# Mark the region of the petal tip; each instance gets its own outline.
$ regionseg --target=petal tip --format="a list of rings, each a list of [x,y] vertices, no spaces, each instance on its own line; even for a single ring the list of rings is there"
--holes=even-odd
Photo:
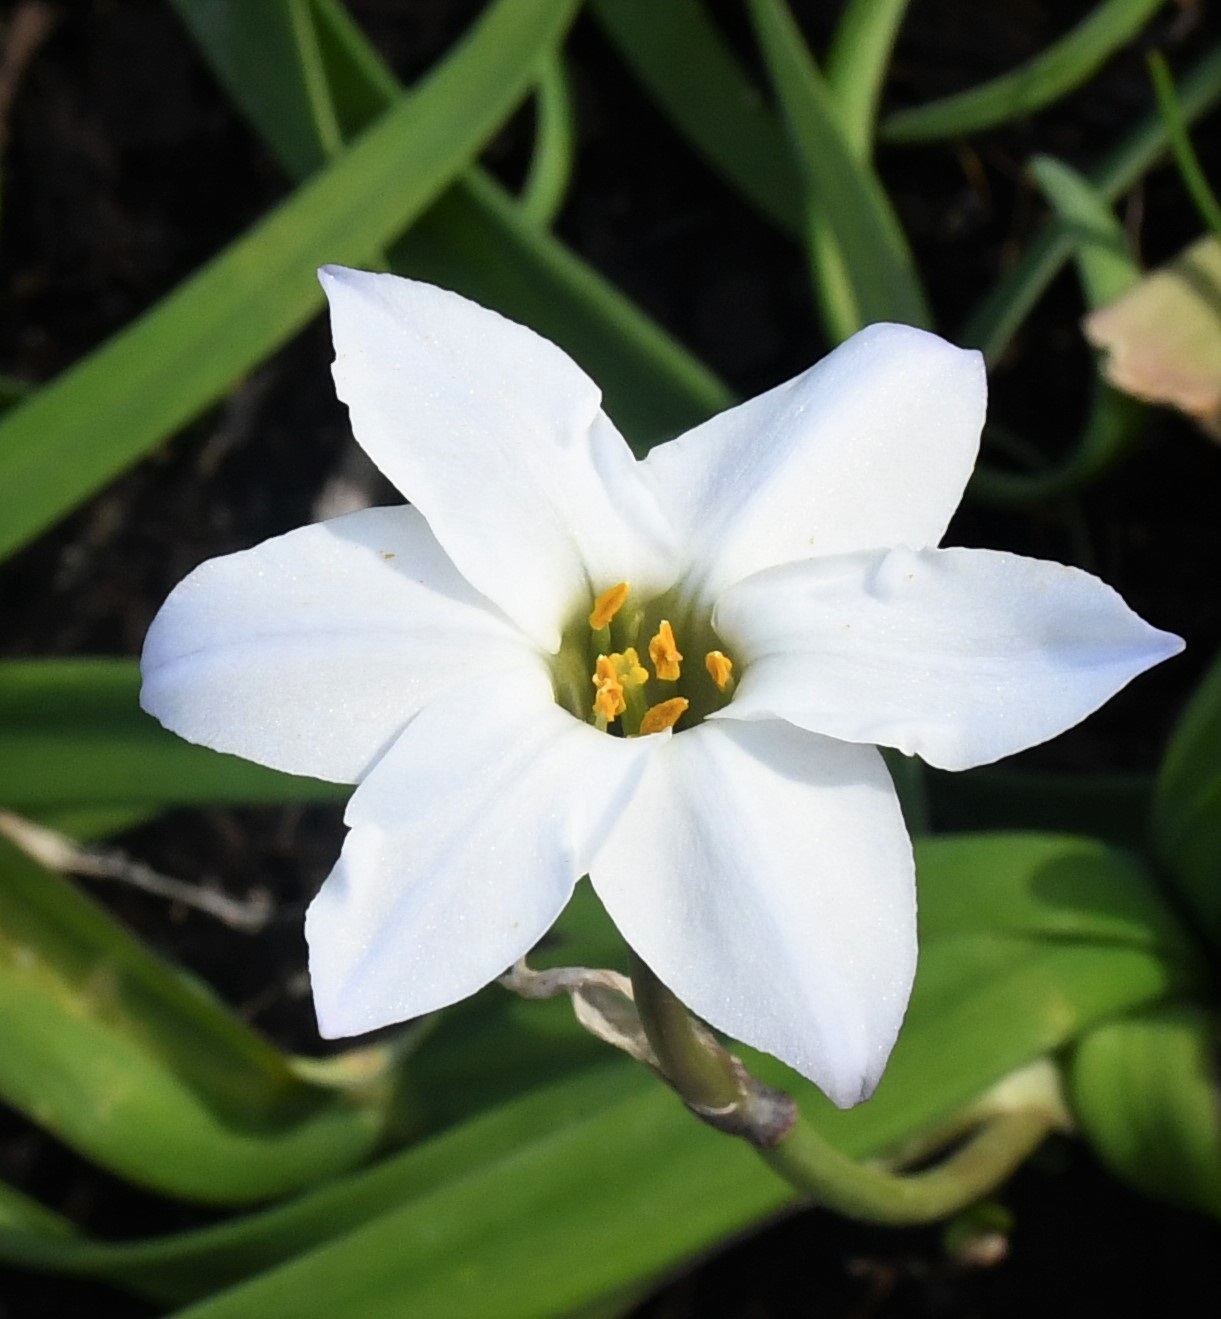
[[[334,263],[329,263],[317,268],[317,276],[321,285],[325,289],[332,285],[352,282],[353,276],[360,276],[368,273]]]

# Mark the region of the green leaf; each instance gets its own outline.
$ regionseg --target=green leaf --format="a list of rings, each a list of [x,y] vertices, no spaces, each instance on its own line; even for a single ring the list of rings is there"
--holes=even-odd
[[[1071,1102],[1082,1133],[1111,1170],[1153,1196],[1221,1218],[1221,1096],[1218,1092],[1217,1022],[1198,1005],[1169,1005],[1107,1023],[1084,1035],[1070,1054],[1067,1076]]]
[[[962,343],[980,348],[990,363],[996,362],[1037,300],[1074,251],[1072,226],[1058,219],[1047,226],[989,292],[959,335]],[[1107,201],[1114,202],[1153,165],[1168,144],[1165,126],[1158,112],[1148,114],[1115,149],[1086,174],[1091,184]],[[1206,112],[1221,96],[1221,46],[1204,56],[1182,80],[1179,87],[1179,103],[1185,121],[1190,122]]]
[[[0,1185],[0,1260],[27,1267],[98,1278],[165,1304],[180,1304],[209,1294],[346,1233],[380,1215],[425,1200],[442,1187],[493,1166],[524,1146],[549,1139],[569,1125],[587,1121],[632,1096],[652,1091],[654,1079],[626,1059],[615,1061],[602,1049],[603,1065],[586,1073],[518,1097],[443,1134],[384,1160],[377,1166],[319,1186],[286,1203],[248,1217],[169,1237],[124,1243],[107,1243],[70,1233],[69,1226],[35,1203]]]
[[[735,402],[733,393],[619,291],[541,229],[523,219],[513,202],[496,186],[470,175],[460,191],[452,190],[421,219],[391,255],[393,268],[461,293],[529,325],[563,347],[600,384],[607,409],[639,456],[655,442],[678,434]]]
[[[644,1072],[612,1065],[560,1083],[278,1209],[197,1233],[145,1243],[84,1247],[0,1233],[0,1255],[43,1268],[69,1268],[168,1298],[199,1294],[211,1286],[293,1259],[191,1311],[211,1319],[232,1314],[476,1314],[497,1317],[564,1312],[651,1277],[776,1212],[792,1195],[744,1146],[705,1129]],[[920,842],[923,953],[912,1006],[887,1076],[873,1101],[850,1112],[835,1110],[777,1064],[752,1054],[751,1066],[791,1085],[811,1119],[854,1157],[874,1157],[944,1120],[1009,1071],[1053,1050],[1108,1016],[1154,1003],[1187,983],[1176,931],[1134,860],[1084,839],[1011,836]],[[587,887],[565,920],[547,960],[602,964],[613,950],[613,933]],[[523,1012],[482,1060],[484,1078],[492,1079],[525,1037],[535,1011],[557,1005],[515,1003]],[[468,1100],[479,1085],[479,1036],[467,1036],[467,1078],[445,1089],[436,1070],[424,1083],[438,1103]],[[569,1017],[553,1019],[557,1056],[580,1031]],[[426,1073],[444,1021],[412,1059]]]
[[[50,821],[52,812],[118,812],[131,816],[169,805],[343,800],[349,787],[284,774],[190,744],[162,729],[138,704],[139,672],[133,661],[100,659],[0,661],[0,801],[9,809]],[[64,830],[79,837],[76,827]]]
[[[797,236],[803,232],[803,185],[791,157],[782,127],[743,67],[736,53],[698,0],[591,0],[592,12],[618,52],[672,124],[719,175],[782,230]]]
[[[563,61],[558,55],[545,62],[535,93],[536,131],[529,169],[520,198],[521,214],[531,222],[544,227],[549,225],[561,208],[572,175],[575,131],[572,101]]]
[[[246,370],[266,356],[302,325],[322,303],[314,268],[327,261],[360,263],[412,220],[452,179],[514,107],[571,18],[576,0],[498,0],[407,102],[394,108],[336,161],[140,319],[0,421],[0,555],[16,549],[218,397]]]
[[[872,149],[878,104],[895,39],[910,0],[848,0],[838,21],[826,61],[827,86],[836,107],[847,142],[858,159],[867,160]]]
[[[1031,159],[1029,168],[1045,197],[1072,234],[1075,256],[1087,305],[1092,308],[1111,302],[1136,284],[1141,277],[1141,269],[1129,250],[1127,237],[1108,200],[1090,180],[1064,163],[1050,156],[1040,155]]]
[[[1185,899],[1199,919],[1202,936],[1221,946],[1221,657],[1217,657],[1175,726],[1157,777],[1153,802],[1153,831],[1158,854],[1171,873]]]
[[[286,1264],[181,1312],[195,1319],[329,1315],[444,1317],[478,1315],[483,1319],[525,1319],[567,1313],[671,1267],[781,1208],[793,1193],[740,1142],[727,1141],[689,1116],[675,1098],[646,1076],[648,1088],[554,1128],[477,1171],[449,1180]]]
[[[1221,239],[1221,205],[1208,182],[1190,139],[1184,117],[1168,66],[1160,52],[1154,51],[1147,57],[1160,112],[1179,173],[1204,225],[1216,238]]]
[[[0,414],[27,397],[31,391],[31,386],[27,381],[5,374],[0,374]]]
[[[392,269],[451,288],[530,326],[567,349],[601,385],[608,410],[640,454],[653,442],[689,428],[732,403],[732,394],[698,361],[604,278],[521,212],[521,207],[482,170],[470,169],[415,224],[389,255]],[[355,132],[399,91],[393,76],[335,0],[312,0],[337,118],[347,133]],[[223,83],[232,93],[243,68],[215,28],[193,20],[196,9],[227,8],[240,25],[246,6],[231,0],[175,0]],[[275,96],[256,95],[257,87],[243,93],[256,129],[276,148]],[[266,0],[265,14],[279,13],[281,24],[290,23],[284,0]],[[317,160],[324,159],[321,144],[316,145]]]
[[[1147,411],[1133,399],[1115,389],[1102,378],[1095,378],[1089,412],[1081,433],[1073,447],[1050,468],[1035,474],[1005,472],[981,466],[974,472],[970,488],[973,495],[1005,503],[1032,502],[1057,497],[1105,474],[1130,451],[1143,433]],[[1058,216],[1072,235],[1074,254],[1087,306],[1095,309],[1121,296],[1141,281],[1141,269],[1129,251],[1126,236],[1107,199],[1083,175],[1049,156],[1037,156],[1031,161],[1030,170]]]
[[[233,4],[226,0],[169,0],[201,43],[224,47],[230,73],[226,88],[247,116],[265,118],[272,149],[295,177],[304,177],[339,152],[342,143],[325,82],[307,0],[284,0],[283,4]]]
[[[766,1080],[800,1095],[804,1112],[849,1153],[890,1148],[945,1120],[1000,1077],[1058,1049],[1098,1022],[1203,986],[1207,977],[1185,935],[1159,898],[1147,872],[1135,858],[1089,839],[1023,834],[923,838],[916,843],[921,957],[912,1001],[884,1079],[870,1102],[845,1113],[768,1058],[750,1052],[748,1065]]]
[[[1008,73],[972,89],[887,117],[882,126],[881,137],[888,142],[914,142],[969,134],[1027,115],[1053,102],[1087,81],[1113,54],[1135,36],[1165,0],[1106,0],[1070,31],[1035,58]]]
[[[201,984],[145,949],[84,895],[0,842],[0,1097],[86,1156],[133,1182],[168,1195],[217,1204],[248,1202],[286,1194],[363,1161],[383,1137],[393,1099],[383,1076],[390,1055],[368,1052],[351,1085],[340,1084],[343,1068],[330,1068],[331,1081],[307,1080],[299,1067],[229,1013]]]
[[[1161,951],[1169,960],[1196,971],[1194,946],[1159,895],[1153,878],[1138,856],[1085,837],[1015,832],[1007,833],[944,836],[917,842],[921,929],[926,939],[940,940],[974,933],[1082,943],[1123,944]]]
[[[835,104],[783,0],[751,0],[749,10],[805,183],[807,246],[815,285],[827,330],[835,338],[841,340],[870,322],[887,320],[929,326],[930,316],[901,228],[877,179],[868,166],[854,155],[841,127]]]

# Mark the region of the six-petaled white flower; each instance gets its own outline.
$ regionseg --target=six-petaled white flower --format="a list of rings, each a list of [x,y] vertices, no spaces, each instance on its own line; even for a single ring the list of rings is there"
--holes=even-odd
[[[905,1009],[916,962],[912,848],[878,744],[953,770],[992,761],[1057,734],[1182,643],[1142,622],[1110,588],[1080,570],[999,552],[937,548],[974,463],[986,402],[981,358],[903,325],[873,325],[793,381],[714,418],[637,462],[601,408],[598,388],[560,349],[523,327],[434,286],[328,267],[337,385],[360,444],[412,505],[360,511],[203,564],[171,594],[147,635],[142,704],[181,736],[285,770],[355,784],[343,853],[306,917],[314,995],[323,1034],[350,1035],[422,1014],[470,995],[527,952],[555,919],[586,872],[626,940],[680,999],[713,1025],[792,1064],[843,1106],[867,1097],[880,1077]]]

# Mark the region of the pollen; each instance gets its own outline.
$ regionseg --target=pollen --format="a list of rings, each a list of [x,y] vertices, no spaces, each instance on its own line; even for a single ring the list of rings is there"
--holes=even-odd
[[[627,705],[627,693],[643,687],[649,677],[647,669],[641,664],[636,649],[628,646],[625,651],[599,656],[591,680],[595,687],[596,693],[593,707],[595,714],[602,716],[609,722],[625,712]]]
[[[607,627],[626,601],[630,588],[628,582],[621,582],[609,588],[598,596],[588,617],[589,627],[596,631]]]
[[[705,660],[705,667],[712,680],[720,692],[724,693],[731,685],[733,681],[732,677],[733,663],[724,653],[718,650],[714,650],[707,653]]]
[[[596,690],[593,706],[594,712],[609,722],[615,719],[627,709],[623,684],[612,657],[603,655],[598,657],[592,680]]]
[[[649,655],[658,679],[670,682],[677,681],[681,674],[681,663],[683,656],[678,650],[671,624],[666,620],[662,620],[656,634],[649,643]]]
[[[688,699],[681,697],[674,697],[650,707],[643,716],[640,727],[640,735],[644,736],[660,732],[673,727],[686,711],[689,705]]]
[[[609,657],[624,688],[630,690],[641,687],[648,681],[649,675],[647,670],[641,663],[635,647],[627,647],[624,652],[613,654]]]

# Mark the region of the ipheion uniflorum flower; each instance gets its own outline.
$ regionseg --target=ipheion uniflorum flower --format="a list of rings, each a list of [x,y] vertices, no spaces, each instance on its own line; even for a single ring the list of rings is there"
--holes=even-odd
[[[894,747],[948,770],[986,763],[1057,735],[1182,643],[1140,620],[1107,585],[1071,567],[993,551],[938,547],[975,461],[986,402],[982,359],[926,332],[890,323],[870,326],[796,378],[635,459],[602,408],[599,389],[563,351],[529,330],[438,287],[331,266],[320,275],[331,305],[337,387],[359,443],[411,504],[359,511],[200,565],[168,598],[149,631],[143,658],[143,707],[183,737],[290,772],[354,784],[342,854],[306,917],[319,1027],[328,1036],[352,1035],[440,1008],[484,986],[534,946],[586,873],[627,942],[685,1004],[715,1027],[794,1066],[842,1106],[864,1099],[878,1082],[903,1017],[916,964],[914,868],[909,838],[878,746]]]

